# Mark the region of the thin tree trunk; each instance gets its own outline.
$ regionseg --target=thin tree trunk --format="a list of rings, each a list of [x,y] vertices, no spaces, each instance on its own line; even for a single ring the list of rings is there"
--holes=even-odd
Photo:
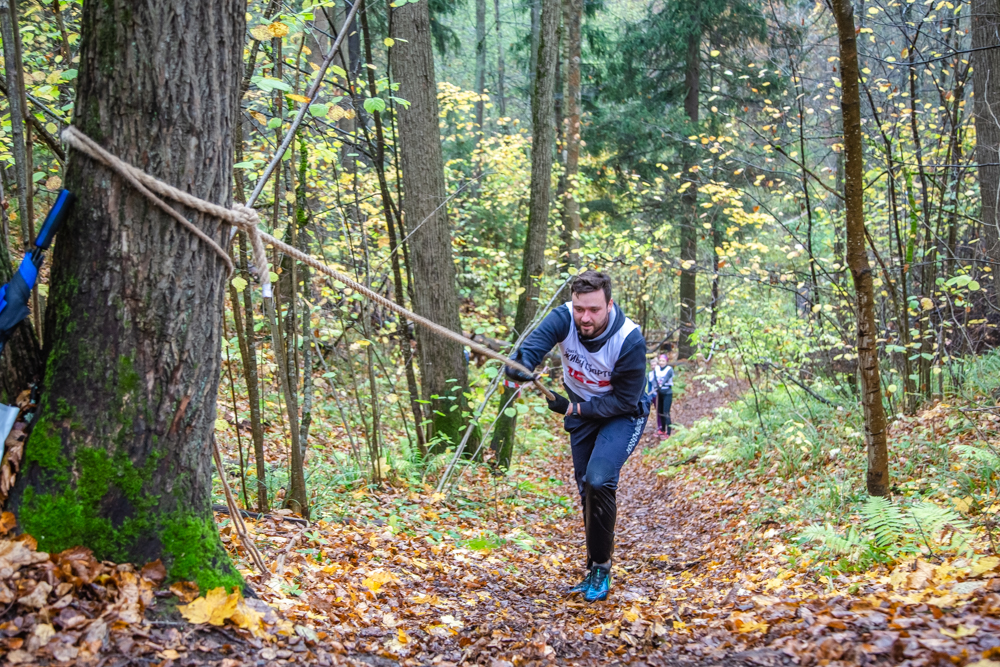
[[[240,303],[238,299],[232,298],[234,317],[240,342],[240,348],[244,379],[247,386],[257,479],[257,512],[265,513],[269,511],[269,503],[266,476],[266,467],[258,371],[256,353],[254,322],[255,318],[252,303],[252,289],[243,289],[243,306],[245,319],[240,316]],[[240,274],[248,284],[253,283],[248,268],[246,232],[239,231],[237,237],[239,248],[239,260]],[[243,127],[241,115],[237,115],[235,123],[235,153],[237,162],[243,162]],[[245,204],[246,200],[241,172],[234,171],[234,191],[238,202]],[[245,77],[241,86],[241,100],[249,83],[249,79]],[[251,49],[250,67],[252,72],[255,60],[255,51]]]
[[[845,185],[844,194],[846,214],[847,260],[855,286],[858,327],[857,344],[865,427],[865,440],[868,452],[867,489],[870,495],[887,495],[890,483],[886,435],[886,416],[882,400],[877,343],[878,333],[875,322],[872,274],[866,250],[864,210],[864,175],[858,57],[855,27],[851,0],[830,0],[837,23],[842,80],[842,111],[845,152]]]
[[[413,303],[414,311],[456,332],[460,332],[459,299],[456,285],[438,117],[437,89],[434,68],[429,10],[426,2],[406,4],[392,11],[393,37],[397,38],[392,61],[394,80],[400,84],[399,97],[410,101],[410,108],[398,110],[399,152],[405,196],[402,207],[405,217],[404,229],[410,234]],[[429,415],[432,422],[428,441],[438,438],[437,450],[460,441],[465,419],[468,380],[464,353],[461,345],[418,328],[416,332],[419,348],[424,399],[429,401]]]
[[[0,0],[0,30],[3,40],[4,59],[8,86],[8,100],[10,111],[18,206],[18,217],[20,224],[21,242],[25,244],[28,226],[27,222],[29,179],[30,175],[27,170],[27,156],[24,129],[24,119],[28,113],[23,103],[23,70],[16,47],[17,41],[14,32],[14,13],[16,9],[11,0]]]
[[[60,47],[64,65],[69,66],[71,55],[68,35],[61,9],[61,0],[52,0],[52,10],[54,15],[60,32],[61,38]]]
[[[484,119],[484,110],[485,104],[483,98],[485,90],[486,48],[486,0],[476,0],[476,31],[475,92],[479,96],[475,104],[475,113],[477,129],[477,145],[482,134]]]
[[[680,308],[680,321],[678,345],[678,359],[688,359],[694,352],[691,338],[696,324],[697,236],[697,176],[691,170],[696,163],[697,150],[686,144],[682,148],[683,177],[695,182],[682,194],[684,217],[680,231],[680,254],[681,270],[679,290]],[[689,121],[691,132],[696,133],[699,115],[700,55],[701,32],[695,31],[688,37],[685,71],[685,111]]]
[[[26,203],[25,215],[21,217],[21,235],[22,243],[26,246],[34,241],[34,219],[33,144],[31,136],[31,126],[29,122],[24,128],[25,161]],[[19,95],[22,112],[26,118],[31,115],[27,102],[27,96],[23,74],[23,52],[16,1],[12,1],[10,5],[10,13],[14,38],[15,60],[18,70],[18,86],[16,90],[12,87],[11,92]],[[33,305],[37,307],[37,296]]]
[[[996,0],[971,0],[972,27],[973,103],[976,143],[975,155],[978,169],[982,207],[983,242],[981,248],[987,259],[993,262],[1000,262],[1000,217],[997,212],[1000,207],[1000,79],[1000,49],[994,47],[1000,43],[1000,3]],[[995,302],[1000,302],[1000,286],[993,280],[989,287]]]
[[[393,205],[385,174],[385,143],[384,128],[380,111],[374,111],[373,118],[376,132],[375,161],[391,250],[391,261],[395,300],[401,305],[405,304],[404,286],[397,243],[398,239],[396,231],[397,211]],[[413,366],[412,349],[410,344],[412,337],[408,323],[401,321],[400,331],[401,353],[404,363],[411,410],[414,418],[417,446],[421,456],[426,456],[427,449],[422,426],[423,420],[422,410],[419,401],[420,395]],[[371,37],[368,26],[367,13],[361,13],[362,31],[365,38],[365,50],[367,62],[372,63]],[[373,97],[377,96],[377,86],[374,70],[367,68],[369,95]]]
[[[506,117],[505,83],[504,79],[505,75],[501,26],[500,15],[500,4],[499,0],[494,0],[495,29],[497,40],[497,61],[498,101],[498,111],[501,118]]]
[[[544,261],[551,196],[551,177],[554,143],[554,127],[553,123],[555,70],[558,53],[557,32],[560,20],[561,8],[560,0],[544,0],[542,8],[538,64],[532,101],[532,166],[527,237],[524,249],[520,285],[524,290],[519,297],[514,325],[513,340],[531,324],[537,311],[541,280],[544,274]],[[513,453],[515,418],[501,414],[495,428],[491,446],[496,453],[497,464],[502,468],[509,468]],[[500,405],[506,406],[514,390],[505,387]]]
[[[287,354],[284,348],[281,321],[279,283],[274,283],[275,292],[272,298],[265,297],[265,309],[270,325],[272,341],[272,349],[278,369],[280,388],[284,398],[285,410],[289,423],[290,438],[289,485],[284,501],[284,507],[291,509],[308,518],[308,508],[302,460],[302,451],[299,441],[298,405],[295,393],[292,388],[287,363]]]
[[[22,236],[27,228],[26,222],[29,205],[29,174],[25,132],[24,118],[28,117],[26,109],[23,105],[23,71],[15,46],[13,9],[6,0],[0,0],[0,35],[3,39],[5,65],[9,86],[6,91],[10,110],[18,205],[18,213]],[[5,352],[0,359],[0,399],[5,403],[13,403],[19,393],[28,388],[40,378],[43,364],[37,329],[23,323],[15,331],[5,348]],[[12,264],[8,250],[9,244],[7,221],[5,216],[3,242],[0,248],[0,285],[9,281],[15,269]]]
[[[269,512],[269,503],[267,481],[267,472],[265,455],[258,368],[256,354],[256,333],[254,327],[254,313],[252,299],[252,290],[243,290],[243,304],[245,319],[244,328],[247,354],[243,359],[245,377],[250,405],[251,425],[257,476],[257,502],[258,512]],[[239,244],[241,273],[248,283],[252,282],[248,268],[248,252],[245,234],[239,231]]]
[[[566,87],[564,99],[564,110],[566,122],[564,143],[565,157],[563,177],[565,181],[562,210],[564,266],[565,271],[579,267],[578,247],[581,221],[578,203],[575,198],[574,193],[579,166],[581,142],[581,55],[583,0],[564,0],[563,5],[564,40],[566,45]]]
[[[93,549],[97,558],[142,563],[162,557],[172,580],[194,580],[204,589],[243,584],[220,542],[211,511],[212,440],[220,375],[220,338],[225,290],[225,266],[215,253],[108,170],[78,153],[67,164],[66,183],[79,199],[55,246],[47,322],[47,369],[39,412],[25,448],[25,466],[10,497],[22,530],[36,537],[40,548],[54,553],[79,544]],[[201,198],[225,205],[231,203],[232,145],[242,61],[246,4],[232,0],[206,3],[195,0],[110,0],[84,2],[81,20],[82,45],[77,90],[78,128],[120,158]],[[184,213],[220,245],[225,245],[229,229],[210,216],[186,209]]]

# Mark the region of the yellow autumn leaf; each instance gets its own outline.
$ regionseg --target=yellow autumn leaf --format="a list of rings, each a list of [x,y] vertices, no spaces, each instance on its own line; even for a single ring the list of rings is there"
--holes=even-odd
[[[994,556],[987,556],[979,559],[972,567],[972,575],[975,576],[982,576],[981,575],[994,570],[1000,565],[1000,557]]]
[[[285,96],[294,101],[305,104],[310,102],[311,98],[302,95],[294,94],[289,93]]]
[[[344,117],[344,109],[341,107],[336,105],[332,105],[327,113],[327,117],[334,121],[339,120]]]
[[[940,628],[939,632],[944,635],[957,639],[974,635],[978,631],[979,627],[973,626],[960,625],[954,630],[946,628]]]
[[[61,81],[63,70],[55,70],[48,75],[45,79],[46,83],[53,85],[57,84]]]
[[[624,617],[629,623],[635,622],[638,618],[638,613],[633,609],[629,609],[624,612]]]
[[[687,628],[687,624],[685,622],[681,621],[675,621],[677,620],[673,621],[673,629],[678,630],[683,630]]]
[[[264,637],[268,636],[264,628],[263,614],[252,609],[241,599],[238,603],[231,619],[239,628],[249,630],[254,637]]]
[[[286,36],[289,32],[289,28],[284,24],[279,22],[275,22],[266,27],[267,28],[269,35],[274,38],[278,38]]]
[[[362,585],[370,590],[373,594],[377,594],[380,589],[386,584],[399,581],[397,577],[390,572],[384,571],[376,571],[371,574],[362,581]]]
[[[272,38],[268,25],[259,25],[251,29],[250,33],[253,38],[258,41],[266,41]]]
[[[176,607],[185,619],[194,624],[202,624],[207,623],[218,626],[222,625],[226,619],[230,618],[234,613],[241,597],[239,592],[235,591],[231,594],[227,594],[222,586],[209,591],[205,596],[196,599],[187,605],[183,605]]]
[[[261,113],[256,111],[250,111],[250,115],[256,120],[260,123],[266,125],[268,118]]]
[[[928,297],[924,297],[920,299],[920,305],[922,310],[926,311],[930,310],[934,308],[934,304],[932,300]]]
[[[383,40],[384,45],[388,48],[393,46],[395,44],[395,40],[390,37],[388,37]]]
[[[732,621],[734,630],[739,633],[766,632],[769,627],[767,623],[754,620],[742,617],[735,617]]]

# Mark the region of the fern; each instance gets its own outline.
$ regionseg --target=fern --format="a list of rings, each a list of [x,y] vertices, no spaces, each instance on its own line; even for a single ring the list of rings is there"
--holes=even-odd
[[[1000,466],[1000,457],[993,451],[968,445],[957,445],[953,448],[964,459],[977,461],[995,467]]]
[[[968,521],[953,509],[942,507],[926,501],[914,505],[908,515],[909,522],[921,541],[927,543],[928,548],[934,549],[929,542],[933,540],[939,541],[959,553],[971,556],[972,552],[971,542],[973,538],[972,528]]]
[[[900,542],[908,525],[906,517],[898,507],[883,497],[870,496],[861,509],[861,513],[864,519],[864,528],[873,533],[876,546],[881,549],[886,549]]]
[[[816,541],[822,543],[825,548],[834,553],[841,555],[856,556],[865,547],[865,541],[859,533],[852,527],[848,527],[846,534],[842,536],[829,525],[823,526],[814,525],[808,527],[796,538],[805,542]]]
[[[850,526],[843,536],[830,526],[809,526],[797,538],[803,542],[821,542],[824,551],[846,557],[855,562],[862,558],[869,559],[898,558],[901,554],[919,553],[921,546],[933,552],[940,550],[952,552],[969,557],[973,555],[972,542],[975,535],[969,521],[953,509],[942,507],[930,502],[921,502],[904,509],[882,497],[870,497],[859,510],[864,520],[861,532]]]

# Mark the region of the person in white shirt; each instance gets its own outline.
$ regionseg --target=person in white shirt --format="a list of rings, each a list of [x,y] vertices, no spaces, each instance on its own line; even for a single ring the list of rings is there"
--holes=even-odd
[[[657,433],[662,436],[671,436],[671,423],[670,412],[672,401],[672,390],[674,378],[674,370],[669,364],[668,354],[660,354],[657,363],[648,375],[648,391],[653,402],[655,402],[657,415]]]

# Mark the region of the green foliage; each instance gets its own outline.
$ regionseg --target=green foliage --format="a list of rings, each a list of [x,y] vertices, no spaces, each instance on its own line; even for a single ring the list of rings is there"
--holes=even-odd
[[[802,543],[819,542],[823,551],[843,557],[865,569],[873,562],[887,562],[923,552],[925,556],[944,553],[971,556],[973,552],[971,545],[974,536],[968,521],[953,510],[928,502],[920,502],[904,507],[881,497],[869,497],[859,509],[863,522],[861,530],[849,525],[843,534],[829,525],[812,525],[802,531],[797,538]]]

